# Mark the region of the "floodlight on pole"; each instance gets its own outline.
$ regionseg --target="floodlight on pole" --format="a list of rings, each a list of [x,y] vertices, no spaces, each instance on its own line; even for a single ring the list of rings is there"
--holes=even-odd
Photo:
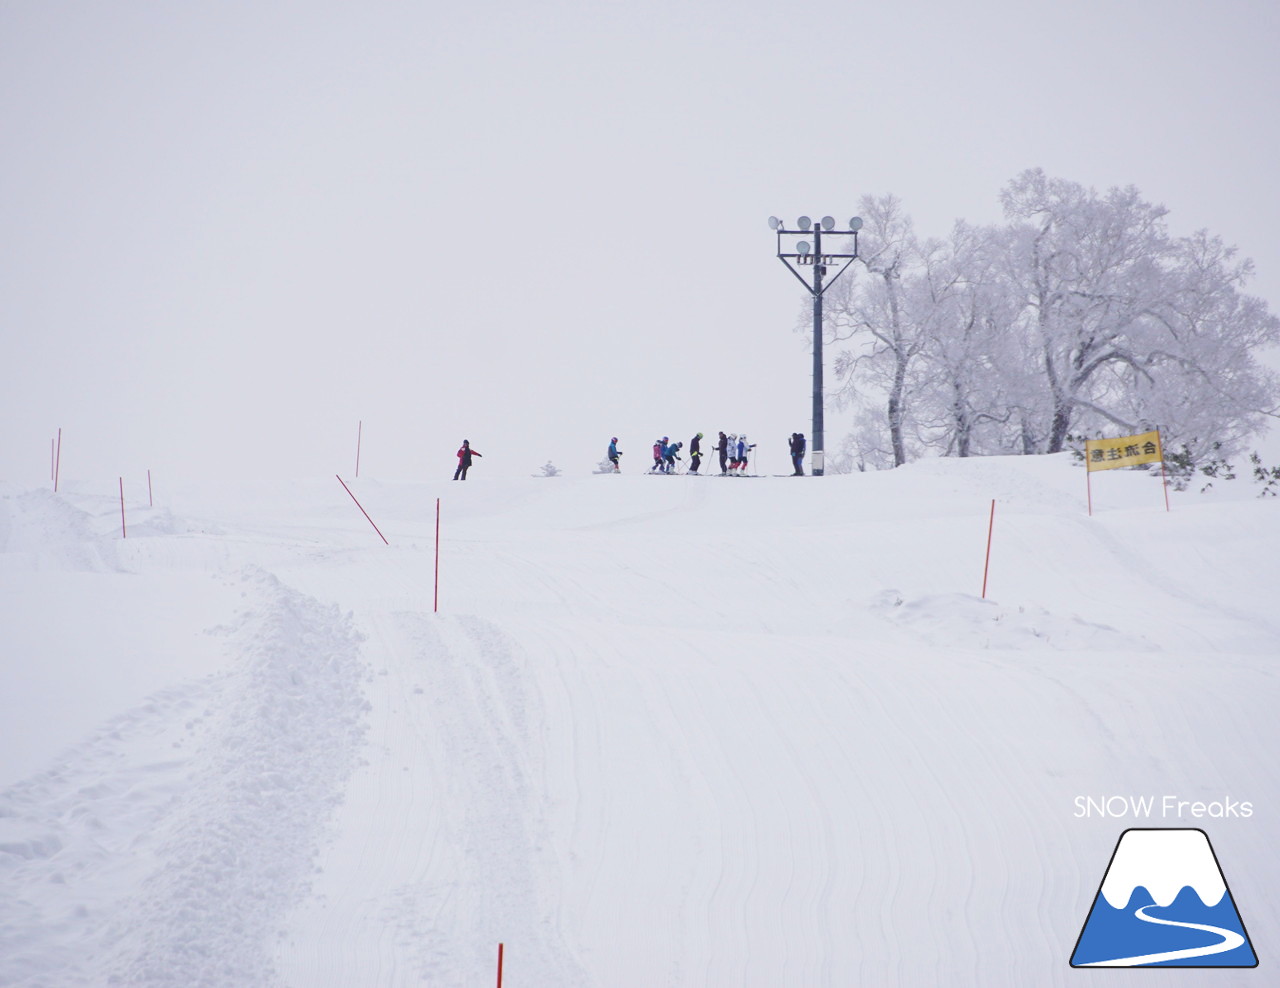
[[[849,221],[849,233],[834,232],[835,222],[833,217],[826,215],[816,225],[809,216],[798,217],[796,230],[788,230],[783,222],[773,215],[769,219],[769,227],[777,234],[777,256],[813,297],[813,418],[811,450],[813,476],[824,475],[823,359],[822,354],[823,332],[822,298],[824,293],[858,257],[858,232],[863,226],[861,218],[855,217]],[[825,232],[828,236],[853,238],[852,249],[836,253],[825,251],[821,242]],[[804,234],[813,234],[813,244],[806,240],[784,242],[783,237],[795,237]],[[813,269],[812,286],[801,274],[796,265]],[[828,265],[839,265],[838,269],[824,286]]]

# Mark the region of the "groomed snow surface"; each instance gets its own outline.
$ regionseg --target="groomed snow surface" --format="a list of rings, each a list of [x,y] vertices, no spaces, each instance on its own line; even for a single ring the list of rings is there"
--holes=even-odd
[[[62,492],[0,485],[0,648],[0,985],[475,986],[494,984],[498,942],[505,943],[505,987],[1071,985],[1099,976],[1110,984],[1260,984],[1261,971],[1073,972],[1067,963],[1120,832],[1130,826],[1200,826],[1209,833],[1263,969],[1279,961],[1280,505],[1243,480],[1163,500],[1158,479],[1120,471],[1094,475],[1094,517],[1085,514],[1085,473],[1066,456],[920,462],[895,471],[818,479],[618,476],[470,480],[419,485],[344,478],[392,544],[385,546],[334,478],[147,497],[127,488],[128,539],[121,539],[116,483],[64,482]],[[1250,801],[1251,818],[1077,819],[1076,796]],[[432,613],[436,497],[443,499],[439,614]],[[988,598],[980,598],[991,499],[996,505]]]

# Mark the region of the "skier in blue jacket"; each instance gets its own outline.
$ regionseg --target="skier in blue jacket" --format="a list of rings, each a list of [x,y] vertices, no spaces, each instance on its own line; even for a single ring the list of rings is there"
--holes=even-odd
[[[682,442],[664,444],[664,461],[665,463],[664,472],[669,473],[674,473],[676,459],[680,458],[679,451],[684,446]]]

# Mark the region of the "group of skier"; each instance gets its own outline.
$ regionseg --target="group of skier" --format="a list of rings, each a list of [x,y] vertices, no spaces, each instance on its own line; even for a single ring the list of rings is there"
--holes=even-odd
[[[755,443],[748,443],[746,434],[731,434],[727,436],[720,431],[716,448],[719,458],[721,475],[746,475],[750,453],[755,447]]]
[[[750,455],[756,444],[749,442],[746,434],[727,434],[721,430],[713,449],[717,455],[721,476],[748,476]],[[654,441],[652,449],[653,464],[649,473],[670,474],[676,472],[676,462],[683,459],[681,452],[686,446],[682,441],[672,442],[668,435]],[[703,433],[698,431],[688,444],[688,474],[699,474],[704,454],[702,449]],[[803,434],[793,433],[789,442],[795,476],[804,476],[802,462],[805,449]],[[606,457],[614,472],[620,472],[620,455],[617,437],[611,437]]]
[[[747,434],[728,434],[720,431],[714,449],[718,455],[721,476],[746,476],[751,452],[757,444],[748,442]],[[679,441],[672,443],[668,436],[654,441],[652,473],[670,474],[676,472],[676,461],[682,459],[681,452],[685,444]],[[803,459],[806,449],[806,441],[803,434],[794,432],[788,440],[794,476],[804,476]],[[458,464],[453,479],[464,480],[473,458],[483,455],[471,448],[468,440],[464,440],[457,453]],[[699,474],[703,455],[701,445],[705,434],[699,432],[690,440],[688,473]],[[620,472],[620,458],[622,454],[618,447],[618,437],[611,437],[606,456],[614,472]]]
[[[676,460],[681,459],[680,452],[684,445],[682,442],[671,442],[669,437],[664,437],[654,442],[652,450],[654,462],[650,472],[655,473],[674,473],[676,468]],[[699,433],[691,442],[690,451],[690,472],[697,472],[701,456],[698,446],[701,437]]]

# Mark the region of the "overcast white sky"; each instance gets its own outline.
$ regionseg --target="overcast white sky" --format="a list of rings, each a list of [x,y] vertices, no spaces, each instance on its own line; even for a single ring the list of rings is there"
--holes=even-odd
[[[62,426],[64,478],[243,476],[351,474],[363,420],[362,476],[417,479],[450,474],[461,438],[486,454],[476,473],[531,474],[548,459],[576,473],[591,468],[615,433],[637,470],[655,436],[747,430],[784,466],[786,436],[811,425],[807,339],[791,331],[807,297],[775,257],[767,216],[852,215],[862,194],[896,193],[923,233],[945,235],[953,219],[999,220],[998,189],[1027,166],[1099,188],[1131,184],[1170,209],[1174,233],[1206,226],[1258,263],[1255,292],[1280,309],[1280,194],[1277,190],[1280,7],[1274,0],[924,3],[774,2],[322,3],[0,2],[0,418],[0,479],[38,484],[49,472],[49,441]],[[847,431],[847,417],[827,409],[828,449]]]

